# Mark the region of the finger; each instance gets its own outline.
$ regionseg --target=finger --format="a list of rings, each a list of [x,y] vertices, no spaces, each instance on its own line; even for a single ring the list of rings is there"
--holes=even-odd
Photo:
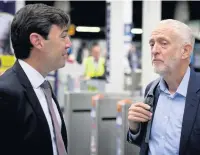
[[[132,112],[130,111],[135,112],[141,113],[148,116],[149,117],[153,116],[151,115],[153,114],[149,111],[141,107],[133,107],[131,110],[130,108],[128,112]]]
[[[145,109],[140,107],[136,107],[133,112],[137,112],[145,115],[149,117],[153,116],[151,115],[153,114],[149,111]]]
[[[142,122],[146,122],[150,120],[138,117],[130,116],[128,118],[129,121],[139,122],[138,123]]]
[[[130,112],[129,114],[128,112],[128,116],[139,117],[144,119],[149,120],[153,117],[150,116],[150,117],[141,113],[134,112]]]
[[[134,108],[135,107],[141,107],[147,110],[150,110],[151,107],[147,104],[140,102],[132,104],[130,108],[129,107],[130,110]]]

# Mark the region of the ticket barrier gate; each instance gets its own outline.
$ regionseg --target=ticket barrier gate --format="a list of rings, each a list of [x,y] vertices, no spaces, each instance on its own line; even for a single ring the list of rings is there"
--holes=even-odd
[[[116,146],[117,148],[116,141],[117,133],[116,126],[116,122],[117,110],[116,105],[117,107],[117,102],[122,99],[128,97],[104,97],[106,98],[94,100],[96,101],[92,103],[92,110],[91,115],[92,119],[91,130],[90,152],[90,155],[116,155],[117,151]]]
[[[89,155],[90,153],[89,149],[90,143],[90,130],[91,120],[90,116],[91,108],[91,98],[96,94],[92,93],[86,93],[88,92],[82,93],[77,93],[73,92],[75,93],[66,93],[65,96],[65,119],[67,128],[68,140],[68,151],[69,155]]]
[[[128,143],[127,140],[127,132],[129,128],[128,123],[128,110],[131,105],[133,101],[131,100],[122,100],[118,102],[117,107],[117,112],[116,125],[117,129],[116,146],[116,155],[139,155],[140,148],[137,146],[133,144]],[[134,97],[134,101],[135,99],[137,101],[142,99],[135,97]]]
[[[92,118],[91,120],[92,99],[103,98],[103,97],[114,96],[122,96],[127,97],[130,95],[126,93],[120,94],[111,93],[105,94],[99,94],[88,92],[82,92],[80,93],[72,92],[70,93],[65,93],[65,106],[64,111],[65,109],[65,113],[64,115],[67,128],[68,138],[68,153],[71,155],[89,155],[90,153],[90,142],[91,128]]]

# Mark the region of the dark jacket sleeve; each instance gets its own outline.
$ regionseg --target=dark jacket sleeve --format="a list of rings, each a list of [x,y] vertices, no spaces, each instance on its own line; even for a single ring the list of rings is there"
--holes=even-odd
[[[17,109],[18,101],[19,101],[12,92],[4,88],[5,89],[0,88],[0,125],[1,123],[0,132],[0,149],[2,154],[10,155],[14,153],[14,152],[18,154],[19,152],[19,148],[22,141],[20,139],[19,141],[20,133],[19,128],[17,122],[17,113],[18,107]]]
[[[146,132],[147,123],[141,123],[140,134],[135,138],[137,139],[133,139],[131,135],[132,134],[133,134],[130,130],[130,128],[127,134],[127,140],[128,142],[136,145],[140,147],[143,139]],[[150,82],[152,83],[148,84],[145,90],[145,96],[146,96],[151,86],[151,84],[154,82]]]

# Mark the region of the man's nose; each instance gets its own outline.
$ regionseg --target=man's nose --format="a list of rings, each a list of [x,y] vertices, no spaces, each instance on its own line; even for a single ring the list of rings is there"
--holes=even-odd
[[[158,44],[156,42],[153,47],[151,49],[151,53],[154,55],[159,53],[159,49],[160,49]]]
[[[69,37],[67,37],[66,42],[66,48],[70,48],[72,46],[71,39],[70,41]]]

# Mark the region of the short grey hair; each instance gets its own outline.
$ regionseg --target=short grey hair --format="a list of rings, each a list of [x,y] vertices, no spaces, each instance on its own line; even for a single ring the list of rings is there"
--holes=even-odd
[[[190,27],[187,25],[177,20],[171,19],[167,19],[165,20],[160,21],[160,24],[169,24],[172,28],[176,29],[175,30],[180,36],[183,40],[184,43],[188,43],[191,44],[192,48],[192,52],[194,47],[195,42],[195,38]]]

